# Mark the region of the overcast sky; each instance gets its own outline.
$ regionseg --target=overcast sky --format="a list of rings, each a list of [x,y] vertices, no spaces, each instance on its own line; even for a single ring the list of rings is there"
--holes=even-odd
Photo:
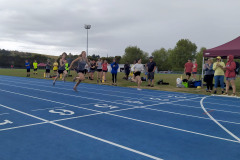
[[[240,36],[240,0],[0,0],[0,49],[6,49],[54,55],[58,55],[64,52],[75,54],[79,54],[82,50],[86,50],[86,41],[87,33],[84,28],[84,24],[91,24],[92,28],[89,31],[89,54],[98,54],[102,56],[124,55],[124,49],[128,46],[137,46],[146,52],[151,53],[155,50],[163,47],[167,49],[173,48],[178,40],[183,39],[188,39],[196,44],[199,48],[203,47],[211,48],[231,40]]]

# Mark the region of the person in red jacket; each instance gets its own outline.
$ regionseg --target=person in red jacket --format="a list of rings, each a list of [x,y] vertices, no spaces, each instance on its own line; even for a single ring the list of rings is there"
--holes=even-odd
[[[227,58],[227,62],[226,67],[223,68],[227,71],[225,72],[226,82],[226,90],[225,94],[228,94],[229,86],[230,82],[233,89],[233,94],[230,96],[235,96],[236,92],[235,80],[236,76],[235,70],[236,68],[236,63],[234,61],[234,57],[233,55],[229,55]]]

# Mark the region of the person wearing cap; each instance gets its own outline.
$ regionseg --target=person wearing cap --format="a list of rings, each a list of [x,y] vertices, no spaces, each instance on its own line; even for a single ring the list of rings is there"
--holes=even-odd
[[[193,64],[189,58],[187,64],[186,62],[184,66],[185,66],[184,70],[184,74],[186,74],[187,78],[188,81],[190,79],[193,67]]]
[[[225,72],[226,82],[226,92],[224,94],[228,95],[228,93],[230,82],[232,87],[233,91],[233,92],[231,96],[235,96],[236,94],[236,88],[235,81],[236,75],[235,71],[236,67],[236,63],[234,61],[234,57],[233,55],[229,55],[227,58],[227,60],[226,67],[223,68],[227,71]]]
[[[219,56],[215,59],[218,61],[214,63],[213,66],[213,70],[215,71],[214,76],[215,83],[214,88],[214,94],[218,93],[217,92],[217,88],[219,84],[220,84],[222,92],[223,95],[224,93],[224,73],[225,63],[223,62],[221,62],[221,57]]]
[[[153,60],[153,58],[151,55],[149,58],[149,61],[146,66],[146,69],[148,73],[148,86],[154,87],[154,73],[156,69],[156,64]]]

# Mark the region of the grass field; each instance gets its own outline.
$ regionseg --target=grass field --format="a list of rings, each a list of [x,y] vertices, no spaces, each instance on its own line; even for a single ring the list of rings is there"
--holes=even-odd
[[[148,89],[152,89],[165,91],[182,92],[192,93],[199,94],[206,94],[204,95],[210,94],[205,91],[207,87],[201,88],[203,89],[189,88],[177,88],[176,85],[176,78],[181,77],[181,75],[179,74],[155,74],[155,86],[153,87],[147,87],[147,83],[145,82],[142,83],[142,88]],[[24,69],[0,69],[0,75],[24,77],[26,76],[26,70]],[[137,84],[123,79],[124,75],[124,73],[119,73],[117,79],[118,77],[117,82],[118,86],[136,88]],[[45,70],[41,69],[39,69],[37,75],[33,75],[32,72],[34,70],[31,70],[31,78],[37,78],[44,79],[43,75],[44,75]],[[103,84],[107,85],[111,85],[112,83],[111,78],[111,74],[107,72],[107,82]],[[239,77],[236,81],[237,89],[237,96],[239,96],[240,88],[240,80]],[[83,83],[90,83],[95,84],[97,83],[96,76],[96,71],[95,73],[95,80],[90,80],[86,79]],[[161,79],[165,82],[171,83],[168,85],[157,85],[156,82]],[[73,77],[77,74],[73,71],[70,73],[74,76],[72,77],[67,77],[66,81],[72,81]],[[51,71],[51,75],[53,75],[53,71]],[[199,78],[200,80],[200,76],[196,76]],[[184,75],[183,78],[185,78]],[[217,92],[220,93],[220,92],[221,91]]]

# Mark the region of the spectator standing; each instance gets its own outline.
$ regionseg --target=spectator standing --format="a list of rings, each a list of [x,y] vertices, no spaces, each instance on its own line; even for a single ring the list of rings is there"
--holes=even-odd
[[[204,80],[205,81],[207,85],[207,89],[206,92],[212,92],[213,86],[213,80],[214,74],[213,65],[213,61],[211,57],[210,60],[209,58],[206,64],[205,62],[204,69],[205,73]]]
[[[226,92],[223,94],[228,94],[230,82],[233,90],[233,92],[231,96],[235,96],[236,94],[236,88],[235,81],[236,75],[235,71],[236,67],[236,63],[234,61],[234,57],[233,55],[229,55],[227,58],[227,62],[225,67],[223,68],[227,71],[225,72],[226,82]]]
[[[111,65],[112,71],[111,69],[112,77],[112,81],[113,83],[111,84],[116,86],[117,84],[116,85],[117,79],[117,74],[119,66],[115,59],[114,57],[113,62]]]
[[[96,69],[96,64],[95,60],[92,60],[90,66],[90,80],[94,80],[94,73]]]
[[[184,74],[186,74],[187,78],[187,80],[189,80],[191,76],[193,65],[193,64],[189,58],[187,63],[185,63]]]
[[[27,71],[27,76],[25,77],[30,77],[30,67],[31,69],[30,64],[27,59],[25,62],[25,64]]]
[[[108,66],[107,68],[108,65],[107,60],[104,60],[104,63],[102,65],[103,74],[102,81],[105,82],[106,82],[106,75],[108,71]]]
[[[37,74],[38,64],[36,60],[33,62],[33,66],[34,70],[33,74]]]
[[[50,78],[50,74],[51,64],[49,59],[48,58],[46,65],[46,78]]]
[[[57,75],[58,67],[58,62],[56,60],[53,64],[53,67],[54,75]]]
[[[125,66],[124,64],[124,68],[126,79],[127,81],[130,73],[130,67],[129,62],[126,62]]]
[[[198,65],[196,60],[195,59],[193,63],[192,74],[194,79],[196,80],[197,69]]]
[[[148,86],[154,87],[154,75],[156,68],[156,64],[153,60],[153,59],[152,55],[150,58],[149,56],[149,61],[146,66],[147,68],[146,69],[148,73]]]
[[[217,88],[219,84],[220,84],[222,92],[223,95],[224,93],[224,73],[225,63],[223,62],[221,62],[221,57],[219,56],[216,58],[217,60],[218,61],[213,64],[213,70],[215,71],[214,76],[215,83],[214,90],[214,94],[218,93],[217,92]]]

